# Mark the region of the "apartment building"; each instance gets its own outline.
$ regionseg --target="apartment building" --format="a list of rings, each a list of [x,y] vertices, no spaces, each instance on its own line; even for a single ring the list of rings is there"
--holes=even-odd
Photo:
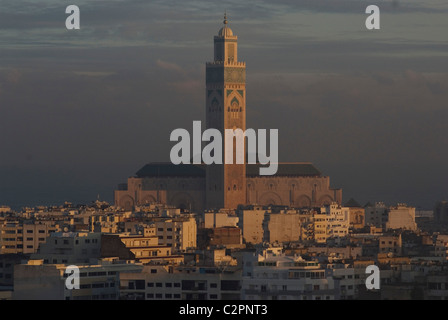
[[[66,280],[70,273],[66,273],[67,264],[45,264],[43,260],[29,260],[27,264],[16,265],[14,272],[14,291],[12,297],[13,300],[118,300],[120,289],[120,273],[125,272],[141,272],[142,266],[138,264],[129,264],[111,260],[107,261],[100,261],[99,264],[91,265],[76,265],[79,269],[79,277],[80,285],[79,289],[68,289],[66,285]]]
[[[374,226],[378,228],[385,228],[388,217],[389,210],[387,206],[382,202],[377,202],[373,205],[369,204],[364,208],[365,210],[365,225]]]
[[[405,204],[398,204],[397,206],[393,206],[389,208],[388,220],[386,223],[386,230],[391,229],[401,229],[410,230],[414,231],[417,230],[417,225],[415,221],[415,208],[408,206]]]
[[[59,228],[54,221],[41,221],[29,222],[22,220],[12,220],[6,219],[0,222],[0,254],[31,254],[36,252],[41,244],[45,243],[50,234],[59,230]]]
[[[302,237],[302,230],[300,213],[295,210],[283,210],[277,213],[272,213],[266,214],[263,224],[263,240],[268,243],[280,242],[278,243],[299,241]]]
[[[185,217],[179,217],[168,219],[164,219],[154,222],[156,229],[156,234],[158,238],[158,245],[164,245],[169,246],[173,248],[173,252],[183,252],[190,248],[195,248],[197,245],[197,224],[196,219],[192,216]]]
[[[308,261],[303,259],[299,256],[286,256],[282,254],[278,254],[268,253],[266,250],[261,254],[248,253],[243,256],[243,264],[242,299],[255,300],[330,300],[339,299],[340,295],[339,286],[339,280],[332,277],[328,270],[324,268],[316,261]]]
[[[320,213],[314,214],[314,232],[315,242],[320,243],[326,243],[328,239],[335,238],[341,238],[347,236],[349,233],[349,208],[343,207],[334,202],[327,206],[322,207]]]
[[[264,233],[263,226],[263,222],[265,217],[266,211],[262,206],[254,206],[248,209],[242,209],[238,211],[239,219],[239,226],[242,231],[243,239],[246,243],[250,243],[255,244],[263,242]]]
[[[217,267],[178,267],[154,265],[146,265],[141,272],[135,273],[122,273],[120,278],[121,284],[121,299],[130,300],[239,300],[241,287],[241,272],[234,267],[228,267],[224,270]]]
[[[56,233],[52,233],[45,243],[42,243],[39,249],[36,253],[31,255],[31,259],[36,260],[43,260],[43,264],[81,264],[90,263],[100,258],[101,250],[101,233],[77,232],[58,232]]]

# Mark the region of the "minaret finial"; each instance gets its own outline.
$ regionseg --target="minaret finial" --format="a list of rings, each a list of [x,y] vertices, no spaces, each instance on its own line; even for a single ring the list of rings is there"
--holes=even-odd
[[[224,19],[223,23],[226,25],[228,24],[227,15],[225,10]]]

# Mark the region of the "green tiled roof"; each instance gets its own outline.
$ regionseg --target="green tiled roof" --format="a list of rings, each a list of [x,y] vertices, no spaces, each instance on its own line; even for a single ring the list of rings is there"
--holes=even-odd
[[[182,164],[177,165],[167,162],[165,163],[151,163],[146,165],[137,172],[136,176],[140,178],[145,177],[205,177],[205,165]],[[321,172],[311,163],[279,163],[277,172],[275,176],[321,176]],[[259,171],[260,167],[265,167],[268,165],[252,164],[248,164],[246,168],[246,176],[259,176]]]
[[[311,163],[279,163],[277,172],[274,176],[320,176],[321,172]],[[259,176],[259,167],[267,167],[268,165],[253,164],[249,164],[246,168],[246,176]]]
[[[136,173],[137,177],[156,177],[160,176],[185,177],[205,177],[205,167],[202,165],[197,165],[185,164],[175,165],[171,163],[167,162],[168,163],[155,163],[147,164]]]

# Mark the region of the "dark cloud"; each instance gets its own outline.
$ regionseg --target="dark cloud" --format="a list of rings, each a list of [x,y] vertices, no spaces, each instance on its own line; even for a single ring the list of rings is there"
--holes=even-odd
[[[148,161],[168,161],[170,147],[169,134],[173,129],[182,127],[191,130],[192,120],[204,120],[205,62],[212,59],[212,39],[221,25],[222,15],[227,8],[233,30],[239,35],[239,59],[247,62],[248,127],[280,129],[280,161],[313,161],[325,173],[331,176],[335,185],[344,189],[344,197],[355,197],[362,201],[404,201],[428,207],[446,193],[447,171],[444,166],[448,159],[446,131],[448,79],[447,46],[444,36],[436,37],[428,21],[410,26],[402,32],[367,33],[363,28],[364,12],[360,12],[359,23],[347,35],[345,26],[332,26],[334,21],[313,32],[315,26],[309,21],[284,22],[283,17],[290,13],[305,12],[312,17],[317,13],[350,19],[368,3],[364,1],[291,1],[283,0],[275,5],[266,1],[243,2],[167,1],[80,1],[82,26],[78,33],[64,30],[65,8],[60,1],[1,1],[0,30],[2,49],[0,65],[0,151],[0,203],[62,200],[95,198],[97,193],[106,194],[111,201],[113,188]],[[383,1],[381,5],[385,12],[399,11],[407,26],[413,16],[407,14],[443,12],[446,8],[439,0],[420,3],[416,1],[399,2]],[[335,30],[329,38],[327,31]]]

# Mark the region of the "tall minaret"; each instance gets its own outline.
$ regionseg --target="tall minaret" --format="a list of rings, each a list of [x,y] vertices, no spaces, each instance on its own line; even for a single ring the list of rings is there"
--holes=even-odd
[[[224,25],[219,31],[218,35],[214,37],[214,61],[206,64],[206,127],[218,129],[222,133],[223,141],[223,159],[225,147],[225,129],[238,129],[246,130],[246,91],[245,87],[246,77],[246,66],[244,62],[238,62],[237,55],[238,49],[237,38],[228,26],[226,14],[223,21]],[[229,164],[227,165],[208,165],[206,170],[206,208],[235,208],[240,204],[246,204],[246,164]],[[235,157],[235,144],[234,146],[234,159]]]

